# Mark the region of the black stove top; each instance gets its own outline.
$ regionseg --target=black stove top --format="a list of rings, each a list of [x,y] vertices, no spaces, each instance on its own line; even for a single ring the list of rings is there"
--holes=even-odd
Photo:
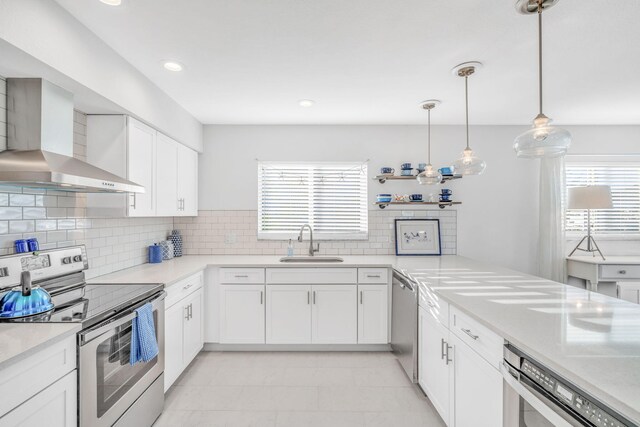
[[[50,312],[32,316],[4,320],[10,322],[23,322],[42,323],[46,322],[61,323],[71,322],[82,324],[83,330],[127,308],[137,304],[162,291],[163,284],[82,284],[72,287],[68,287],[59,293],[47,288],[51,293],[55,308]]]

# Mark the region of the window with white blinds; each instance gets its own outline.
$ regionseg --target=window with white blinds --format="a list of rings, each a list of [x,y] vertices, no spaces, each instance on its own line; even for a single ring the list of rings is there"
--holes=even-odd
[[[640,235],[640,163],[629,163],[625,162],[615,163],[583,162],[578,163],[566,162],[566,187],[593,185],[610,185],[614,209],[604,210],[591,210],[592,233],[603,235]],[[568,233],[585,234],[587,229],[586,227],[587,213],[581,210],[567,210],[565,226]]]
[[[341,240],[368,239],[367,180],[367,164],[357,163],[306,163],[260,162],[258,166],[258,239],[285,239],[294,238],[304,224],[309,224],[314,230],[314,239],[325,240]]]

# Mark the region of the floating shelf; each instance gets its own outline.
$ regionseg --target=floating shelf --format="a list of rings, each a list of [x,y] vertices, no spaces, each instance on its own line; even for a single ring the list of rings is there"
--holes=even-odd
[[[387,180],[412,180],[417,181],[417,175],[406,176],[388,175],[390,176],[384,175],[379,175],[372,179],[377,181],[383,185]],[[462,175],[444,175],[440,183],[443,184],[448,181],[462,178]]]
[[[451,201],[447,202],[428,202],[425,201],[421,202],[377,202],[373,204],[377,205],[381,209],[385,208],[389,205],[436,205],[443,209],[448,206],[457,205],[463,204],[460,202]]]

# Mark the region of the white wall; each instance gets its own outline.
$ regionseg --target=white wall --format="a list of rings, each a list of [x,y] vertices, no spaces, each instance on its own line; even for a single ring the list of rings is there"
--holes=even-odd
[[[405,161],[416,163],[426,160],[426,126],[219,126],[211,125],[204,128],[204,152],[200,157],[200,188],[199,209],[204,210],[257,210],[257,159],[265,160],[363,161],[369,159],[369,174],[372,178],[381,166],[399,167]],[[455,199],[464,202],[458,209],[458,254],[492,262],[529,272],[535,272],[535,256],[537,228],[537,162],[516,159],[512,149],[513,137],[523,130],[519,127],[507,126],[474,126],[471,130],[471,145],[489,164],[484,176],[465,178],[443,186],[453,190]],[[435,126],[432,130],[432,160],[435,165],[445,165],[458,156],[464,147],[464,126]],[[438,193],[440,186],[428,187],[406,182],[388,182],[383,185],[371,180],[369,186],[369,197],[372,204],[377,193]]]
[[[121,108],[117,112],[131,114],[184,144],[201,152],[202,146],[202,125],[189,113],[66,11],[52,0],[0,0],[0,42],[0,54],[0,71],[5,77],[24,76],[45,76],[55,83],[75,92],[77,97],[85,95],[81,89],[73,90],[75,85],[68,83],[69,78]],[[7,57],[19,56],[8,46],[12,46],[38,60],[39,64],[19,57],[21,64],[29,65],[28,69],[21,69]],[[80,103],[76,102],[76,107],[88,113],[100,113]]]

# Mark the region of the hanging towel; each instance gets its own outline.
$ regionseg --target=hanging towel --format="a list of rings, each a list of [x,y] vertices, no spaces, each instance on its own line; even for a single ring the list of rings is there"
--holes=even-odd
[[[135,310],[136,316],[132,321],[131,347],[129,361],[132,366],[141,361],[147,362],[157,356],[159,351],[155,330],[152,305],[148,303]]]

